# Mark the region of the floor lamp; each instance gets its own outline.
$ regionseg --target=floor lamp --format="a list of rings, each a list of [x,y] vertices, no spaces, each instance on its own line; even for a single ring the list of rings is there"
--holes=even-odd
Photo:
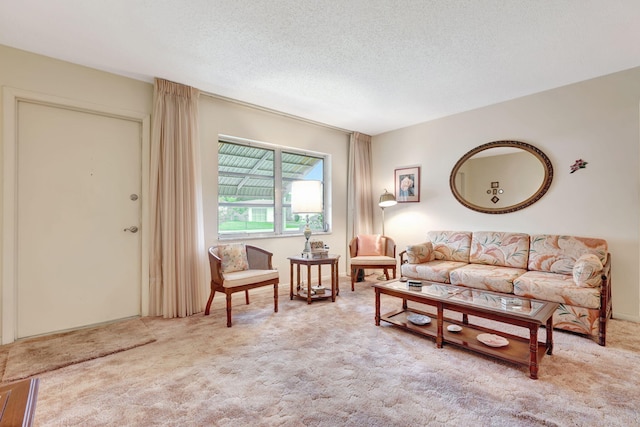
[[[385,219],[385,215],[384,213],[385,207],[389,207],[393,206],[397,204],[397,202],[393,194],[389,193],[385,188],[385,192],[381,195],[379,200],[379,204],[378,204],[382,211],[382,235],[385,235],[384,225]]]
[[[384,193],[380,197],[378,204],[382,211],[382,235],[385,235],[384,225],[385,219],[384,213],[385,207],[389,207],[393,206],[397,204],[397,202],[393,194],[390,193],[385,189]],[[382,280],[387,279],[383,273],[382,275],[378,276],[378,280]]]

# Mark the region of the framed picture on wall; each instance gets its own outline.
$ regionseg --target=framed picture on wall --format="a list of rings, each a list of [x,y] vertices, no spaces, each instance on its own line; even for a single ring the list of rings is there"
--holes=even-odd
[[[420,202],[420,167],[407,167],[405,168],[399,168],[394,170],[395,196],[398,203]]]

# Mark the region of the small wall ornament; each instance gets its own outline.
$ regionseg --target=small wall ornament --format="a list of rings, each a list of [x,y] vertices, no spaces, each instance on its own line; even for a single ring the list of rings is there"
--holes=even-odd
[[[579,159],[575,161],[575,163],[569,168],[571,169],[570,173],[573,173],[580,169],[584,169],[588,163],[588,162],[585,161],[581,159]]]

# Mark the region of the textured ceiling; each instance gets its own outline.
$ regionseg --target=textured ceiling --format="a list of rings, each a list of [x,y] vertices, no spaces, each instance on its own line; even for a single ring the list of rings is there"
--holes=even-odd
[[[204,91],[346,129],[375,134],[626,69],[640,66],[640,0],[395,0],[189,0],[0,0],[0,44],[17,48],[151,82],[155,76],[194,86]]]

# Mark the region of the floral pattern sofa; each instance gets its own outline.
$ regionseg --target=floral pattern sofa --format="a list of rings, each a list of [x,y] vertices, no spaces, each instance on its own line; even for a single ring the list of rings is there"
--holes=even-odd
[[[430,231],[425,242],[408,246],[399,254],[402,277],[464,286],[560,303],[553,317],[554,328],[566,330],[590,336],[604,346],[606,342],[606,324],[611,315],[611,291],[610,274],[611,258],[606,241],[602,239],[560,235],[529,235],[525,233],[481,231],[476,232],[454,231]]]

